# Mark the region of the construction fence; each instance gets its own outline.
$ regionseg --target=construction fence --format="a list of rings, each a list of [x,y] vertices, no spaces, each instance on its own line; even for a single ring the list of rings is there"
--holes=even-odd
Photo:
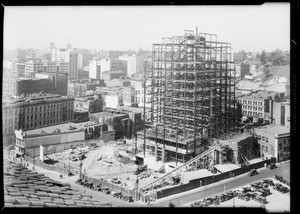
[[[55,171],[62,174],[67,175],[68,175],[69,171],[72,170],[70,171],[74,170],[73,167],[74,166],[68,166],[68,165],[64,167],[63,166],[59,166],[47,164],[43,162],[38,159],[34,161],[34,159],[28,156],[24,156],[24,160],[32,164],[35,164],[37,166],[47,170],[54,171]]]
[[[86,175],[82,175],[82,179],[86,180],[89,182],[93,183],[93,186],[97,186],[97,185],[101,184],[102,187],[107,188],[111,191],[119,193],[120,192],[125,196],[131,196],[136,200],[143,200],[144,196],[141,193],[134,190],[131,190],[122,186],[114,184],[105,180],[101,179],[97,179],[90,177]]]
[[[240,168],[220,174],[202,178],[200,179],[193,180],[191,181],[187,184],[182,185],[171,188],[161,190],[157,191],[157,199],[163,198],[166,197],[193,189],[203,186],[205,186],[219,181],[233,177],[246,173],[251,170],[261,168],[265,166],[265,164],[269,165],[271,163],[276,163],[276,158],[272,158],[267,160],[266,160],[244,167]]]

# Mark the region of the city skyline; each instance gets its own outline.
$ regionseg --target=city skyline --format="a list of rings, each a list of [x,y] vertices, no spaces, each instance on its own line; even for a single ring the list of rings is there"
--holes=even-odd
[[[138,50],[139,48],[151,50],[153,43],[160,43],[163,37],[168,37],[172,35],[181,35],[186,30],[195,30],[198,26],[198,32],[218,34],[218,41],[226,41],[232,44],[232,51],[244,50],[254,52],[265,50],[270,51],[277,49],[290,50],[290,10],[290,3],[269,3],[259,6],[150,6],[110,7],[106,6],[40,7],[5,7],[4,26],[4,49],[30,48],[35,49],[43,49],[48,47],[50,42],[54,42],[59,49],[66,46],[70,34],[72,47],[77,48],[112,50]]]

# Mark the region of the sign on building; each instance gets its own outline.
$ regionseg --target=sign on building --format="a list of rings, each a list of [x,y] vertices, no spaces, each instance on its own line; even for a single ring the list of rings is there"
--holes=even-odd
[[[44,155],[46,155],[53,154],[54,152],[54,146],[41,146],[40,144],[40,160],[43,161],[44,161]]]

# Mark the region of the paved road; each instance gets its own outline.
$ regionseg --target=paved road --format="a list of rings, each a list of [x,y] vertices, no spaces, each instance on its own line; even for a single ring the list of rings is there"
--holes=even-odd
[[[201,187],[196,190],[192,190],[187,193],[182,193],[177,196],[176,195],[168,197],[164,199],[158,200],[152,206],[167,207],[170,201],[176,205],[174,206],[184,206],[188,203],[192,203],[194,201],[198,200],[218,194],[225,192],[223,190],[228,191],[232,189],[236,189],[242,186],[244,186],[269,177],[273,177],[274,179],[275,174],[282,175],[285,180],[290,180],[290,163],[280,164],[277,169],[269,170],[271,169],[263,168],[258,170],[259,174],[251,177],[247,175],[241,175],[237,177],[222,181],[205,187]]]

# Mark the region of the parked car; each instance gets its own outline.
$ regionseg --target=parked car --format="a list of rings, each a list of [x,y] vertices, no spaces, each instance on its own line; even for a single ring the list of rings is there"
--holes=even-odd
[[[100,187],[102,187],[101,184],[99,184],[95,186],[94,185],[93,190],[97,191],[101,191],[102,188]]]
[[[104,187],[106,188],[102,188],[102,192],[104,192],[106,194],[110,194],[110,191],[108,187]]]
[[[111,181],[111,183],[116,184],[120,184],[122,182],[116,178],[112,178]]]
[[[267,201],[265,197],[259,196],[255,198],[255,202],[256,201],[262,204],[267,204]]]
[[[84,185],[84,187],[88,188],[93,189],[93,182],[85,182]]]
[[[259,173],[257,171],[256,169],[253,169],[249,171],[248,174],[249,176],[253,176]]]
[[[275,179],[280,181],[281,183],[283,181],[283,177],[278,175],[275,175]]]
[[[111,192],[112,195],[116,198],[117,198],[121,199],[122,197],[122,193],[120,192]]]
[[[289,192],[289,189],[281,184],[280,183],[276,183],[274,187],[272,188],[284,194]]]
[[[270,186],[275,186],[274,182],[272,181],[274,180],[268,179],[264,179],[263,182],[264,183],[268,184]]]
[[[277,168],[277,165],[274,163],[269,163],[271,164],[267,165],[268,168],[272,170],[273,169]]]
[[[129,202],[133,202],[134,201],[132,197],[133,196],[124,196],[121,198],[125,201]]]

